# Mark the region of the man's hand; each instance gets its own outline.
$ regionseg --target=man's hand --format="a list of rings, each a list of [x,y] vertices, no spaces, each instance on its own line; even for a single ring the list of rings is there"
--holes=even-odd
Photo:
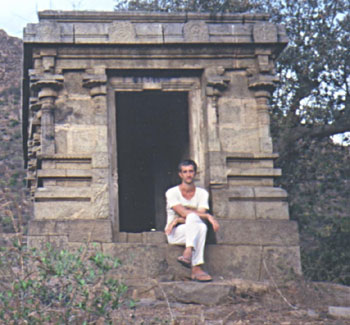
[[[170,234],[175,226],[176,226],[176,219],[174,219],[165,229],[165,233],[166,235],[170,235]]]
[[[208,215],[207,220],[210,222],[213,228],[214,232],[216,232],[219,230],[219,226],[220,227],[218,222],[215,217],[209,214]]]
[[[185,219],[181,217],[177,217],[166,227],[165,232],[165,234],[168,235],[172,232],[173,228],[179,224],[184,223],[185,223]]]

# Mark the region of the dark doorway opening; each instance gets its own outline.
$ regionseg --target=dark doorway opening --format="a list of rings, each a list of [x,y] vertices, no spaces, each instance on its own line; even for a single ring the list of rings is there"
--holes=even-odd
[[[142,92],[116,92],[117,155],[120,231],[133,232],[149,231],[152,229],[163,230],[166,221],[165,190],[179,182],[177,175],[177,165],[180,160],[189,156],[188,92],[180,92],[144,91]]]

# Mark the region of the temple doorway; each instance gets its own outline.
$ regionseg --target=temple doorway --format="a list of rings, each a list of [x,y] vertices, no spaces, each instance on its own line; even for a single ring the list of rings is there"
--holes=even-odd
[[[173,91],[165,92],[153,91],[129,92],[116,92],[116,121],[119,209],[120,231],[129,232],[140,232],[153,230],[163,230],[166,221],[165,192],[169,187],[178,184],[177,167],[179,161],[187,157],[189,152],[188,92]]]

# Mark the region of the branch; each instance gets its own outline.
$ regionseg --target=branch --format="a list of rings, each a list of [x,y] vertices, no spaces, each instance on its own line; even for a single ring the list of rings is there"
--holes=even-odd
[[[316,139],[320,140],[333,135],[350,131],[350,117],[344,115],[335,121],[331,124],[325,125],[300,125],[288,128],[283,131],[279,137],[276,142],[276,151],[279,152],[280,156],[278,160],[282,161],[283,160],[293,156],[296,152],[298,140],[303,139]]]
[[[345,119],[345,118],[337,121],[332,124],[326,125],[315,126],[309,127],[300,125],[292,130],[292,134],[290,136],[290,140],[294,142],[301,138],[307,137],[310,138],[316,138],[320,139],[337,134],[346,132],[350,131],[350,119]]]

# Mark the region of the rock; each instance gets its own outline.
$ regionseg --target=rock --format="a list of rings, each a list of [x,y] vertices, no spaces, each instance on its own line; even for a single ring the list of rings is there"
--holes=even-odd
[[[312,309],[308,309],[307,314],[309,317],[315,318],[319,317],[319,314]]]
[[[340,317],[350,319],[350,307],[342,307],[334,306],[330,306],[329,305],[328,310],[329,315],[336,317]]]
[[[173,282],[161,283],[159,284],[163,292],[157,292],[157,298],[164,299],[164,294],[169,301],[175,301],[183,303],[188,303],[208,305],[216,305],[224,302],[228,300],[234,296],[236,287],[227,283],[208,283],[186,282],[179,282]]]

